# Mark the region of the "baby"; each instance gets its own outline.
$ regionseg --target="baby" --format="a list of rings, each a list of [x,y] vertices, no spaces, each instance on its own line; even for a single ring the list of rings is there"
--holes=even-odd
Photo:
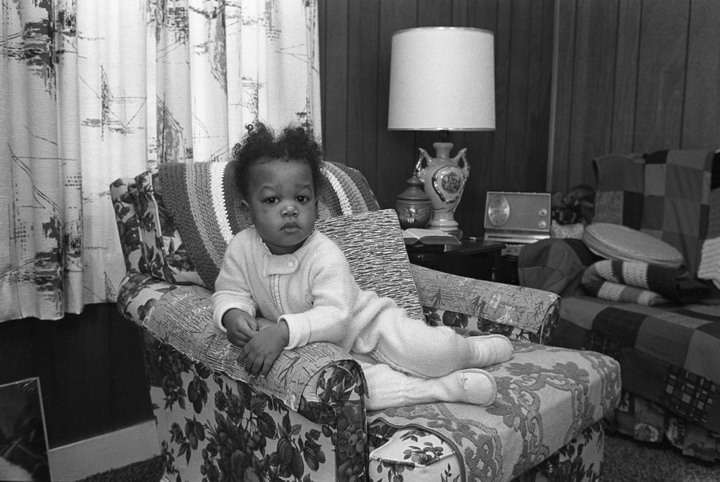
[[[512,345],[506,337],[499,335],[463,337],[448,327],[430,327],[422,320],[412,318],[391,299],[361,289],[355,281],[343,252],[327,237],[316,229],[318,194],[321,182],[319,146],[304,129],[287,127],[277,137],[263,124],[258,123],[250,129],[241,145],[235,146],[234,157],[238,164],[236,183],[243,198],[242,206],[253,224],[237,234],[229,243],[213,294],[214,321],[232,343],[241,348],[239,361],[244,362],[246,371],[253,376],[265,376],[282,350],[295,348],[314,342],[330,342],[348,350],[363,368],[368,385],[367,408],[371,410],[440,401],[488,405],[494,402],[497,392],[494,378],[481,368],[512,358]]]

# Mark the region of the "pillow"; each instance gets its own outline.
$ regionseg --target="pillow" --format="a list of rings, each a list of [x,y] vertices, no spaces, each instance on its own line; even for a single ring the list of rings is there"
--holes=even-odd
[[[683,256],[677,249],[665,242],[650,235],[622,225],[606,223],[595,223],[588,226],[584,231],[583,240],[590,251],[601,257],[613,260],[630,261],[640,261],[650,264],[678,268],[683,265]]]
[[[377,292],[381,296],[386,296],[392,299],[411,316],[418,319],[424,319],[418,295],[397,214],[392,208],[353,215],[326,218],[317,222],[316,227],[339,246],[347,258],[352,272],[359,286],[363,289]]]

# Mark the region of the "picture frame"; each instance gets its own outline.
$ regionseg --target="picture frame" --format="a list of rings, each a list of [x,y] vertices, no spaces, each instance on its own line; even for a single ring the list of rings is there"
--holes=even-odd
[[[0,385],[0,480],[7,481],[30,481],[47,482],[51,481],[48,454],[47,433],[39,378],[34,377]]]

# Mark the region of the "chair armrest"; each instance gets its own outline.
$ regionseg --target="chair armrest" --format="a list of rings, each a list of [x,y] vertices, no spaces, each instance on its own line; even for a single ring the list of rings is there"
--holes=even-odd
[[[212,324],[211,291],[196,285],[175,285],[144,274],[137,274],[126,277],[121,286],[118,306],[123,315],[141,325],[158,341],[168,344],[194,362],[198,362],[210,370],[223,372],[232,378],[246,383],[261,392],[278,398],[294,411],[300,411],[301,401],[321,418],[325,409],[334,410],[334,406],[341,406],[352,391],[358,390],[358,395],[362,395],[365,384],[361,369],[348,352],[333,344],[327,343],[315,343],[292,350],[283,350],[266,378],[252,378],[237,360],[239,348],[229,343],[225,335]],[[335,380],[339,377],[349,380],[354,377],[355,383],[344,383],[345,394],[338,394],[336,390],[327,390],[329,380]],[[315,401],[326,407],[319,410]]]
[[[476,322],[476,328],[484,332],[502,333],[512,338],[546,344],[559,317],[561,297],[553,293],[536,289],[468,278],[445,273],[412,264],[411,268],[425,314],[433,324],[443,324],[460,328],[472,328],[472,323]]]

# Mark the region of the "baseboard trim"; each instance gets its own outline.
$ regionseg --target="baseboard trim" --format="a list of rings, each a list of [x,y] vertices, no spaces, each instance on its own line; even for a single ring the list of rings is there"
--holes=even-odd
[[[68,482],[75,481],[106,471],[149,459],[160,454],[160,448],[155,420],[153,420],[95,437],[52,449],[48,453],[52,481]]]

